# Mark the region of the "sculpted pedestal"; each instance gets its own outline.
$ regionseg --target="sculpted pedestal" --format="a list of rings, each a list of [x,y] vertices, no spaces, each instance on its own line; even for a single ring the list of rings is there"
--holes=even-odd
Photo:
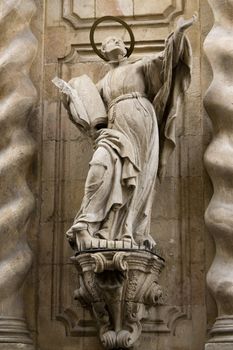
[[[88,308],[95,319],[98,327],[100,340],[106,349],[122,349],[131,348],[138,339],[141,333],[142,329],[141,321],[148,311],[150,306],[162,303],[162,291],[158,281],[161,270],[164,265],[164,260],[156,255],[146,251],[131,250],[119,251],[103,250],[101,251],[80,253],[73,257],[72,259],[78,271],[79,277],[79,284],[78,288],[75,292],[75,298],[86,308]]]

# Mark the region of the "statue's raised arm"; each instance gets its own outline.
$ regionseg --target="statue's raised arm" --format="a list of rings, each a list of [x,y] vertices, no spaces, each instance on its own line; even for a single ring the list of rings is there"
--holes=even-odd
[[[193,25],[195,23],[198,21],[198,15],[196,11],[193,16],[189,19],[186,20],[182,17],[179,18],[177,22],[177,26],[175,32],[175,33],[182,32],[183,32]]]
[[[161,180],[165,174],[167,162],[175,146],[175,125],[176,117],[181,114],[180,108],[184,94],[189,87],[191,79],[192,53],[190,44],[184,32],[197,21],[197,16],[195,13],[192,18],[187,20],[182,17],[178,20],[176,29],[167,38],[165,42],[165,49],[156,59],[147,61],[145,65],[145,75],[148,86],[148,94],[152,99],[160,131],[160,145],[159,164],[158,175]],[[155,73],[160,66],[160,86],[158,89],[158,79],[154,79]]]
[[[186,20],[182,17],[179,18],[174,32],[170,36],[172,36],[172,40],[174,41],[174,47],[176,51],[176,55],[174,55],[173,62],[173,66],[174,66],[179,62],[180,56],[182,53],[184,43],[183,43],[185,31],[189,28],[195,23],[196,23],[198,19],[198,15],[195,13],[192,17],[192,18]],[[169,40],[169,36],[168,38],[167,40]]]

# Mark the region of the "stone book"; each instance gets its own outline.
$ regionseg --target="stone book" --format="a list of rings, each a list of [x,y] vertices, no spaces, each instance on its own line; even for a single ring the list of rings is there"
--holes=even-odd
[[[86,131],[93,129],[98,128],[99,125],[107,125],[107,115],[106,111],[105,106],[100,95],[96,86],[92,81],[87,75],[84,75],[71,79],[68,83],[61,79],[56,77],[51,81],[58,87],[61,92],[67,96],[67,103],[69,104],[69,108],[72,112],[70,117],[75,124],[80,127]]]

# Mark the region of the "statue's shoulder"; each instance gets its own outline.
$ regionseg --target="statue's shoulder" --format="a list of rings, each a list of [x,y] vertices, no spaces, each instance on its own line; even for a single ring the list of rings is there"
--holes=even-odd
[[[148,55],[143,57],[142,60],[144,64],[149,63],[153,61],[162,61],[163,59],[163,52],[159,52],[157,53]]]
[[[131,58],[127,60],[128,65],[139,64],[141,63],[143,58],[139,57],[140,58],[136,57],[138,58]]]

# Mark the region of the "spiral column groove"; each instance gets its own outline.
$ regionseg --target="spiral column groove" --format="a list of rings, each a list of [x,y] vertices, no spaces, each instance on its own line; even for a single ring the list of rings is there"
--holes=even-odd
[[[30,68],[37,49],[37,41],[30,29],[30,21],[36,10],[34,0],[1,0],[0,5],[0,129],[1,136],[0,141],[0,349],[13,349],[24,348],[24,344],[32,344],[26,325],[24,314],[24,308],[22,296],[22,289],[25,278],[31,266],[32,254],[27,242],[26,235],[29,218],[34,205],[34,200],[31,192],[28,187],[26,179],[34,150],[34,143],[28,131],[27,126],[30,115],[37,98],[36,90],[30,78]],[[26,349],[34,347],[27,345]]]
[[[206,94],[204,101],[204,105],[213,124],[213,138],[205,154],[205,165],[213,184],[214,193],[205,214],[205,221],[208,228],[214,239],[216,246],[216,255],[207,275],[207,283],[216,301],[218,309],[218,316],[215,323],[210,332],[210,337],[209,342],[206,346],[206,349],[233,349],[233,0],[208,0],[213,12],[215,22],[204,43],[205,51],[213,71],[213,80]]]

